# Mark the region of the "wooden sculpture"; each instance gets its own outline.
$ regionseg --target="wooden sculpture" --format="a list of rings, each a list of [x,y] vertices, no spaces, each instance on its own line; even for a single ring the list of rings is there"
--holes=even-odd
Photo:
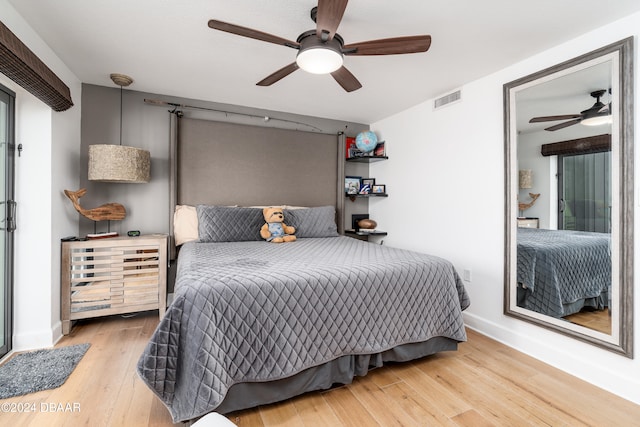
[[[83,188],[76,191],[64,190],[65,195],[72,201],[75,208],[80,214],[89,219],[94,221],[113,220],[120,220],[124,219],[126,215],[126,211],[123,205],[116,203],[108,203],[92,209],[85,209],[80,206],[79,199],[85,195],[87,190]]]
[[[532,200],[528,203],[524,203],[520,202],[518,203],[518,207],[520,211],[523,211],[530,208],[535,204],[536,200],[540,197],[540,193],[529,193],[529,197],[530,196]]]

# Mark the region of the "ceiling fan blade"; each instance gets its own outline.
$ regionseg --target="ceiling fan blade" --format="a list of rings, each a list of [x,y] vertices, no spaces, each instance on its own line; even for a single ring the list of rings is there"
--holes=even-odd
[[[382,55],[403,54],[425,52],[430,48],[431,42],[431,36],[427,35],[421,35],[417,36],[412,36],[384,39],[375,40],[345,45],[342,52],[346,55]]]
[[[354,91],[362,87],[361,83],[356,79],[354,75],[343,66],[330,74],[333,76],[333,77],[342,87],[345,91],[350,92]]]
[[[294,62],[278,70],[256,84],[256,85],[261,86],[269,86],[275,83],[298,69],[299,67],[296,62]]]
[[[529,123],[536,123],[550,121],[564,120],[575,119],[579,118],[582,116],[579,114],[571,114],[567,115],[545,116],[539,117],[535,117],[531,119],[530,119]]]
[[[319,0],[317,9],[316,22],[317,26],[316,31],[318,37],[325,41],[330,40],[333,38],[342,19],[348,2],[348,0]]]
[[[547,131],[555,131],[561,129],[580,123],[581,119],[576,119],[565,122],[546,128],[544,129]]]
[[[299,43],[256,30],[232,24],[216,20],[209,20],[208,25],[210,28],[258,40],[272,43],[298,49],[300,47]]]

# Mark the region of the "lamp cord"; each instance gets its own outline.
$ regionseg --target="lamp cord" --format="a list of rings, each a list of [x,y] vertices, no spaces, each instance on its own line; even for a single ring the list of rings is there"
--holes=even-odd
[[[120,86],[120,146],[122,146],[122,119],[123,101],[123,88],[124,87]]]

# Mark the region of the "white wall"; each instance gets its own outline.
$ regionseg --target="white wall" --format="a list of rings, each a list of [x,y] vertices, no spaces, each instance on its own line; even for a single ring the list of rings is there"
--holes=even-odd
[[[14,328],[13,345],[14,351],[51,346],[61,336],[60,317],[60,237],[78,234],[77,215],[72,215],[62,189],[76,188],[78,184],[78,162],[80,142],[80,115],[81,83],[18,14],[6,0],[0,0],[0,19],[15,34],[69,86],[75,106],[64,112],[54,112],[49,107],[5,77],[0,74],[0,82],[16,92],[16,143],[23,143],[23,153],[16,161],[17,229],[15,233]]]
[[[471,306],[465,313],[465,320],[470,327],[548,363],[635,402],[640,404],[640,356],[632,360],[530,324],[503,315],[504,251],[504,175],[502,90],[503,84],[632,35],[637,35],[640,28],[640,14],[636,14],[592,32],[462,87],[462,101],[434,112],[429,101],[376,123],[370,127],[387,143],[389,161],[371,165],[371,176],[388,185],[389,199],[370,204],[371,217],[378,221],[379,227],[389,232],[385,244],[436,254],[451,260],[461,274],[464,269],[472,269],[472,282],[466,283],[471,299]],[[636,320],[635,338],[636,348],[640,342],[640,329]],[[636,297],[635,319],[640,318],[640,305]],[[640,179],[640,173],[636,173],[636,184]],[[636,264],[640,256],[636,247]],[[636,108],[636,124],[640,121]],[[636,288],[640,275],[636,275]]]

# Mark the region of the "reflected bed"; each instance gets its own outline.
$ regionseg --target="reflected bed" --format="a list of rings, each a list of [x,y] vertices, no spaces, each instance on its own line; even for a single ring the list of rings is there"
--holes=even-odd
[[[576,313],[585,307],[601,310],[609,306],[609,296],[611,285],[611,257],[610,234],[576,231],[517,228],[517,258],[518,306],[543,314],[558,318]]]

